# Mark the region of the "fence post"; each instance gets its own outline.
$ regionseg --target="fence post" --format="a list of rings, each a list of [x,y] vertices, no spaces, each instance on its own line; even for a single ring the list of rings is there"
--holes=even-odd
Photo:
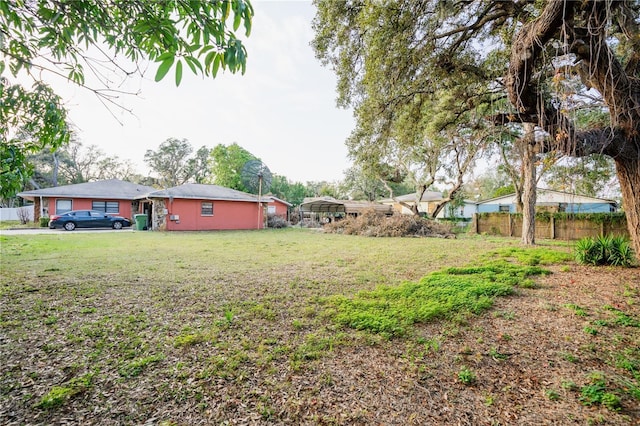
[[[555,219],[554,215],[551,215],[550,222],[550,237],[551,239],[555,239],[556,238],[555,225]]]

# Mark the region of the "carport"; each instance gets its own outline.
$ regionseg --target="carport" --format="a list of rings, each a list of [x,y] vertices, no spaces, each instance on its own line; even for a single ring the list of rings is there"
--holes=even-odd
[[[387,215],[393,215],[393,210],[392,206],[373,202],[364,201],[342,200],[335,199],[331,197],[323,197],[319,198],[306,199],[300,206],[300,212],[310,214],[315,213],[316,218],[320,221],[320,217],[340,217],[348,215],[357,216],[368,210],[372,209],[379,213]]]

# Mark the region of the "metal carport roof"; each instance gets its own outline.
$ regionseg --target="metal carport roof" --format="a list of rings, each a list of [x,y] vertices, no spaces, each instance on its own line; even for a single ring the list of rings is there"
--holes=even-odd
[[[309,199],[303,202],[300,206],[300,210],[304,212],[325,213],[333,213],[340,212],[348,214],[359,214],[368,209],[373,209],[378,212],[390,215],[393,211],[392,206],[372,202],[364,201],[340,200],[328,197]]]

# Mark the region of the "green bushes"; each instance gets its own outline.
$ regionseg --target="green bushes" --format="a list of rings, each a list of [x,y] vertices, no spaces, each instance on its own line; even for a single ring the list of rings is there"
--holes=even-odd
[[[595,238],[591,237],[584,238],[578,241],[575,248],[576,256],[576,261],[581,264],[594,265],[598,266],[603,265],[608,265],[628,267],[634,265],[634,252],[630,245],[629,240],[623,237],[606,235]]]

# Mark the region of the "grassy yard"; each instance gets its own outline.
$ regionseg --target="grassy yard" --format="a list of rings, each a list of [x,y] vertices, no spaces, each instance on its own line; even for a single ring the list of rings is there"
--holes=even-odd
[[[15,236],[1,236],[0,325],[0,424],[324,424],[638,424],[640,417],[640,277],[637,269],[581,268],[569,260],[570,246],[545,243],[538,249],[522,250],[514,239],[462,236],[457,239],[371,238],[326,234],[313,230],[287,229],[239,232],[185,233],[121,232]]]

